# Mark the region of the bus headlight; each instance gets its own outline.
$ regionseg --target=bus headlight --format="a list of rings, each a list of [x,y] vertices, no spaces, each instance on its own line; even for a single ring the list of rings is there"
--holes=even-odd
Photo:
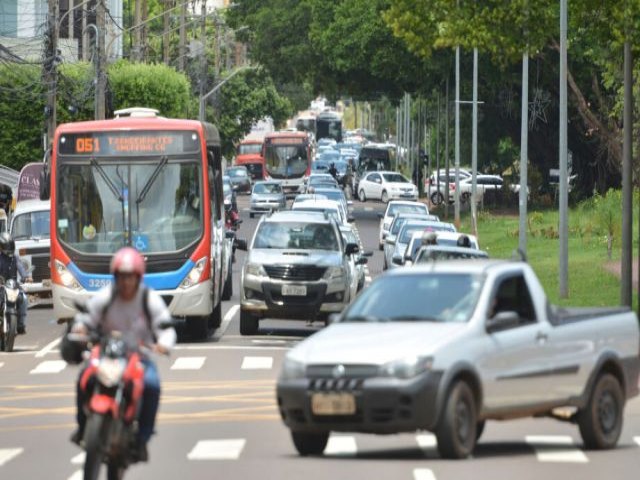
[[[70,288],[77,291],[82,289],[81,285],[78,282],[73,275],[61,261],[55,260],[56,270],[60,279],[64,287]]]
[[[195,265],[181,283],[180,288],[188,288],[199,283],[201,277],[205,267],[206,263],[207,257],[204,257],[197,261]]]

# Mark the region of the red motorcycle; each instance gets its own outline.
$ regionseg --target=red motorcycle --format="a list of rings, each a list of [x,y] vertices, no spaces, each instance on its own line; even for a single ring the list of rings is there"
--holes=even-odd
[[[102,462],[107,465],[107,476],[109,480],[122,479],[129,465],[136,462],[134,455],[136,448],[137,426],[136,422],[141,404],[144,385],[144,368],[139,350],[131,348],[119,332],[113,332],[91,349],[88,365],[80,380],[80,387],[86,394],[87,421],[83,441],[86,454],[84,469],[84,480],[94,480],[98,478]]]

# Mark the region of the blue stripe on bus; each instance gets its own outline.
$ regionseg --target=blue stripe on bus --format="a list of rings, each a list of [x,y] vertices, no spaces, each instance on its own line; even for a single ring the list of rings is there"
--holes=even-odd
[[[180,269],[174,271],[144,274],[144,283],[155,290],[170,290],[177,289],[181,283],[195,265],[193,261],[189,259],[183,265]],[[88,291],[96,291],[111,282],[114,277],[110,274],[102,274],[86,273],[82,271],[71,261],[67,266],[68,269],[84,289]]]

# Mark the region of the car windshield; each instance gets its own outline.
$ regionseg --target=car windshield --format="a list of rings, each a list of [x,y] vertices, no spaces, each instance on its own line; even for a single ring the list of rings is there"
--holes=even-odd
[[[316,250],[339,251],[339,243],[334,229],[331,224],[325,223],[287,222],[263,222],[258,229],[253,246],[253,248],[264,249],[289,249]]]
[[[231,168],[227,169],[227,174],[231,177],[246,177],[247,175],[247,170],[244,168]]]
[[[396,173],[386,173],[382,175],[386,182],[405,183],[409,183],[409,182],[403,175]]]
[[[50,213],[49,209],[44,211],[38,211],[16,215],[13,221],[12,230],[12,236],[14,240],[33,238],[50,238]]]
[[[325,213],[329,215],[333,218],[340,223],[342,223],[339,212],[338,208],[330,208],[316,207],[308,206],[307,202],[303,202],[300,206],[296,206],[295,210],[298,211],[316,212]]]
[[[277,194],[282,192],[281,185],[276,183],[259,183],[254,186],[253,193],[262,194]]]
[[[174,160],[164,157],[151,164],[147,158],[143,161],[95,161],[62,163],[59,170],[56,202],[57,222],[56,226],[60,240],[80,252],[90,254],[111,254],[124,245],[132,245],[145,254],[181,250],[201,238],[203,221],[201,193],[202,185],[202,172],[198,161]]]
[[[342,322],[357,321],[385,322],[422,321],[453,322],[466,322],[471,317],[480,293],[483,281],[481,276],[455,273],[431,273],[419,274],[411,273],[402,275],[389,275],[381,277],[375,281],[358,296],[343,318]]]
[[[399,213],[429,213],[425,204],[391,204],[388,209],[387,216],[391,216],[395,215]]]

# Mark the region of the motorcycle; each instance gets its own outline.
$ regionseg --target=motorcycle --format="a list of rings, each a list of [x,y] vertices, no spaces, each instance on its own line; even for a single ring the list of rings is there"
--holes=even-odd
[[[0,307],[1,319],[0,350],[7,352],[13,352],[15,338],[17,334],[18,312],[18,303],[20,292],[18,283],[16,279],[5,279],[0,276]]]

